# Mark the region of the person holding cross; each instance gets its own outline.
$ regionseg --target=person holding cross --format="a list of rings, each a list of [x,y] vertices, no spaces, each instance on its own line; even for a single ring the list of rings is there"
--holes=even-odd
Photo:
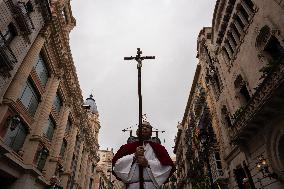
[[[113,173],[117,179],[125,183],[127,189],[139,189],[140,180],[139,173],[139,166],[143,168],[143,181],[144,189],[155,189],[160,187],[164,183],[165,183],[175,170],[175,167],[168,153],[164,147],[158,143],[152,140],[152,127],[149,122],[143,121],[141,128],[141,136],[143,142],[137,141],[123,145],[117,152],[113,158],[112,162],[113,168]],[[139,128],[136,133],[139,138]]]

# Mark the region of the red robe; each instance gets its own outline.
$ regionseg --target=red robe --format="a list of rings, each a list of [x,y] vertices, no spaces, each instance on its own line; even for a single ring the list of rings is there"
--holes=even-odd
[[[161,145],[160,144],[149,141],[144,141],[145,145],[147,143],[149,143],[153,150],[157,158],[163,166],[171,166],[172,168],[169,177],[175,172],[175,168],[174,164],[169,155],[166,149]],[[114,167],[117,160],[127,155],[133,154],[136,152],[136,148],[139,146],[142,146],[142,143],[137,141],[132,143],[126,144],[120,147],[120,148],[115,155],[112,160],[112,166]],[[118,180],[122,180],[120,178],[116,176],[115,172],[113,170],[113,174]]]

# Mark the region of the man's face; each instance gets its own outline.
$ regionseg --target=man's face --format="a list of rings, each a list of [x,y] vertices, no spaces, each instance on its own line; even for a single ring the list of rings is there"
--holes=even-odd
[[[143,140],[144,139],[150,139],[152,135],[152,127],[148,125],[142,125],[142,132],[141,132]],[[139,127],[136,132],[137,136],[139,136]]]

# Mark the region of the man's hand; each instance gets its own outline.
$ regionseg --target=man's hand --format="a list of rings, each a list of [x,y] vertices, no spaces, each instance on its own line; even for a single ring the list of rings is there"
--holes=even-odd
[[[145,151],[143,146],[140,146],[136,148],[135,157],[138,158],[139,156],[143,156],[144,158],[144,151]]]
[[[148,167],[148,160],[143,156],[138,156],[137,158],[137,162],[140,166],[144,167]]]

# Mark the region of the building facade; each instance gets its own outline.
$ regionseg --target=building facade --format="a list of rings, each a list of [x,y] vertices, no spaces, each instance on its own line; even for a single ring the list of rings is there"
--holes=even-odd
[[[66,0],[0,0],[0,7],[0,125],[0,186],[6,188],[43,188],[48,185],[51,177],[56,176],[64,188],[89,188],[94,178],[92,170],[99,160],[98,151],[99,147],[97,138],[100,127],[98,115],[95,104],[95,100],[91,97],[84,103],[69,45],[69,34],[76,23],[71,10],[70,1]]]
[[[98,162],[97,169],[97,174],[95,178],[95,189],[122,189],[124,188],[124,184],[115,178],[112,173],[112,159],[114,155],[113,150],[114,149],[108,150],[99,150],[100,161]]]
[[[217,0],[213,16],[212,27],[202,29],[198,37],[197,47],[200,73],[207,98],[208,110],[213,122],[205,123],[206,127],[212,124],[214,135],[209,135],[216,143],[218,154],[213,157],[215,147],[208,147],[209,153],[209,163],[204,159],[204,168],[209,174],[209,186],[225,188],[268,188],[279,189],[284,187],[284,176],[283,172],[284,162],[284,153],[283,110],[284,96],[283,89],[284,37],[284,2],[276,0],[269,1],[261,0]],[[194,107],[196,102],[189,100],[185,112],[185,116],[180,127],[176,144],[177,163],[186,151],[181,143],[193,142],[197,139],[192,139],[192,135],[187,133],[187,125],[193,124],[190,115],[187,111],[188,107]],[[189,162],[194,160],[191,155],[185,155],[189,157],[181,167],[182,175],[186,175],[186,171],[193,172]],[[199,126],[196,131],[201,133],[204,128]],[[189,188],[193,187],[194,181],[189,181]],[[202,150],[202,136],[199,142]],[[214,169],[214,160],[218,169]],[[194,93],[193,87],[190,93]],[[196,114],[196,109],[192,114]],[[178,180],[183,178],[178,176]]]

